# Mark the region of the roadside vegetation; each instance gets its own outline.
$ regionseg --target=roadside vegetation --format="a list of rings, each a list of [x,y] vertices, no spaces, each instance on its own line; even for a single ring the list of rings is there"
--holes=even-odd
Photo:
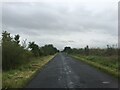
[[[26,85],[43,67],[44,66],[54,57],[59,50],[51,44],[49,44],[42,46],[37,45],[34,41],[27,43],[26,40],[20,41],[20,35],[18,34],[14,36],[13,36],[9,33],[7,31],[3,31],[2,34],[2,38],[1,42],[2,48],[1,47],[0,49],[2,49],[2,75],[1,74],[2,78],[2,88],[21,88],[26,86]],[[118,48],[115,48],[115,45],[112,46],[108,45],[104,49],[98,48],[89,48],[88,44],[85,48],[80,48],[80,49],[68,47],[65,47],[63,51],[64,52],[72,56],[72,57],[89,64],[95,67],[112,75],[116,77],[120,76],[119,75],[118,72],[120,71],[120,67],[119,69],[120,64],[118,58],[118,57],[120,54]]]
[[[12,35],[6,31],[3,31],[2,36],[2,68],[2,84],[3,82],[2,87],[5,88],[20,88],[24,86],[27,81],[29,81],[35,73],[52,59],[58,51],[57,48],[56,48],[51,44],[46,45],[42,46],[41,47],[34,42],[31,42],[27,43],[26,40],[20,41],[20,35],[18,34],[14,36],[10,36]]]
[[[0,90],[2,87],[2,46],[0,44]]]
[[[114,44],[113,46],[107,45],[107,47],[103,49],[101,48],[89,48],[88,44],[85,48],[75,49],[77,48],[65,47],[63,51],[64,52],[65,52],[72,56],[72,57],[77,59],[78,60],[82,61],[90,65],[95,67],[100,70],[110,74],[116,77],[120,77],[119,72],[120,70],[119,65],[120,67],[120,62],[118,58],[118,57],[120,54],[118,51],[119,51],[117,47],[116,49]]]
[[[21,65],[21,66],[16,69],[11,70],[4,72],[3,73],[3,84],[2,82],[3,86],[2,87],[6,89],[9,88],[22,88],[24,87],[29,83],[32,78],[34,78],[35,74],[36,76],[37,74],[44,66],[45,65],[56,55],[51,55],[44,57],[32,58],[31,61],[30,61],[26,64]]]

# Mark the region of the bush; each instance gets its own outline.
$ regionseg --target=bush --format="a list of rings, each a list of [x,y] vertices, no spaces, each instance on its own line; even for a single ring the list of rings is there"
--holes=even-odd
[[[10,35],[11,34],[6,31],[3,31],[2,36],[2,69],[5,70],[14,69],[21,65],[22,64],[26,63],[30,60],[28,59],[34,56],[37,57],[44,55],[51,55],[56,53],[57,52],[59,51],[54,47],[53,46],[52,44],[46,45],[42,47],[40,47],[36,44],[33,42],[29,42],[28,47],[26,50],[26,47],[24,46],[27,46],[25,41],[23,44],[23,46],[22,46],[19,44],[20,40],[19,41],[20,36],[19,35],[15,35],[13,39]],[[28,50],[28,49],[32,49],[30,50]]]
[[[23,63],[27,62],[25,60],[29,58],[32,54],[27,50],[26,50],[21,46],[20,46],[18,41],[20,40],[16,39],[17,41],[16,43],[15,40],[12,38],[11,38],[10,34],[5,31],[4,33],[3,31],[2,37],[3,35],[2,40],[2,69],[5,70],[13,69],[17,67]]]

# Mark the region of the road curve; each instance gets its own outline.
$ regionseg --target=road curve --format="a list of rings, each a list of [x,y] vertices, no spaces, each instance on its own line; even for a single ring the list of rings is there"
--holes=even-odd
[[[38,73],[38,75],[34,78],[31,81],[27,86],[26,88],[118,88],[118,80],[92,67],[86,64],[76,60],[72,60],[74,59],[62,53],[58,53],[60,54],[56,55],[52,61],[46,65],[44,69]]]

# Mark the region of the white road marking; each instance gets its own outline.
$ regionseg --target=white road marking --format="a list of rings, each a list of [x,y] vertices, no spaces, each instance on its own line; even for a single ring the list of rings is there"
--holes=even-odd
[[[111,83],[107,81],[104,81],[101,83],[106,84]]]
[[[69,72],[71,73],[70,69]]]

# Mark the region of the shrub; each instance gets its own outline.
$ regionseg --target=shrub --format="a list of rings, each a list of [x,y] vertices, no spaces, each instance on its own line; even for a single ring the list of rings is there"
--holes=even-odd
[[[26,50],[21,46],[20,46],[19,42],[19,38],[17,34],[15,37],[17,36],[17,38],[13,39],[12,37],[11,39],[10,33],[9,33],[5,31],[5,32],[2,33],[2,69],[5,70],[13,69],[17,67],[23,63],[27,62],[25,60],[32,55],[28,50]]]

